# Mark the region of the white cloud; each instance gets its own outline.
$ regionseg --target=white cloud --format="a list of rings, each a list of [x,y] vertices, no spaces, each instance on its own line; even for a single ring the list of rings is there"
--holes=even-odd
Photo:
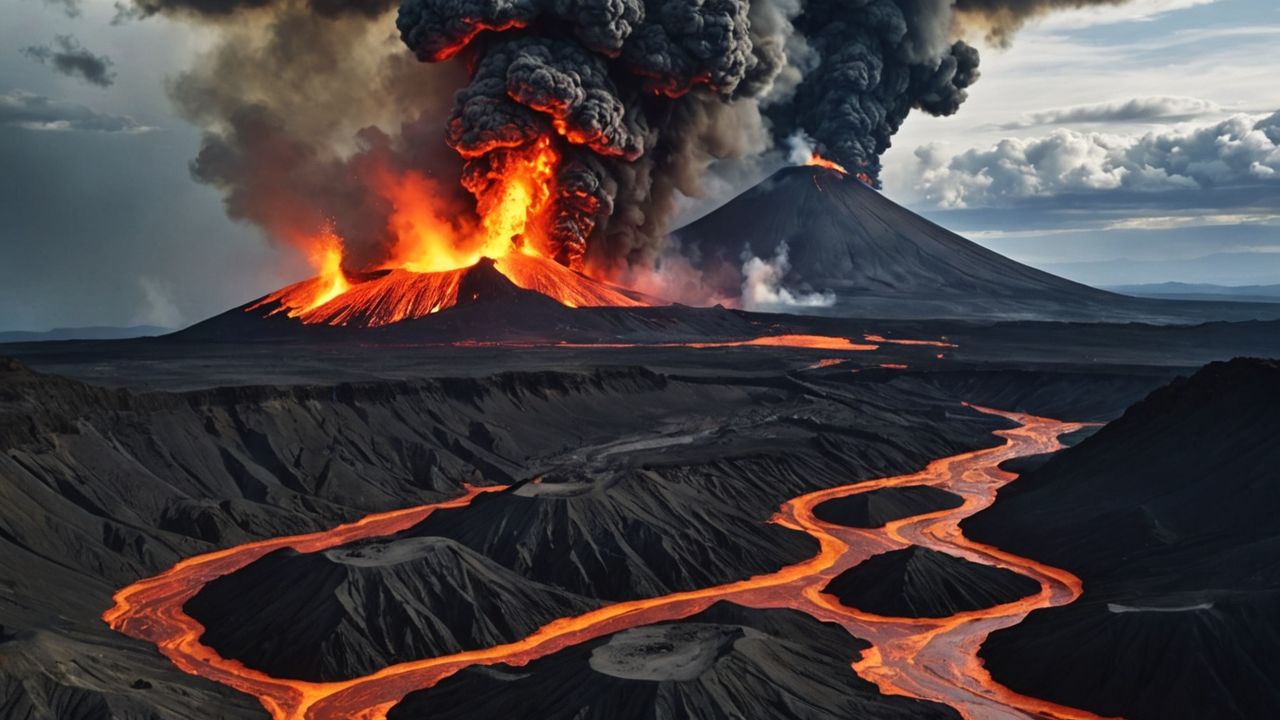
[[[776,308],[781,307],[831,307],[837,298],[829,291],[818,293],[796,293],[782,286],[782,282],[790,267],[788,256],[789,249],[785,241],[778,245],[774,257],[768,260],[753,256],[749,251],[743,254],[741,305],[748,310]]]
[[[1044,17],[1035,23],[1036,27],[1047,29],[1074,29],[1119,23],[1149,21],[1172,12],[1216,3],[1221,0],[1130,0],[1129,2],[1110,6],[1094,6],[1060,11]]]
[[[1209,214],[1191,213],[1184,215],[1164,215],[1127,218],[1107,223],[1102,227],[1106,229],[1164,230],[1187,227],[1198,227],[1275,224],[1280,222],[1280,214],[1270,213],[1215,213]]]
[[[928,201],[942,207],[956,208],[1010,205],[1026,199],[1127,190],[1144,193],[1229,186],[1273,185],[1280,191],[1280,112],[1267,116],[1236,115],[1209,125],[1179,125],[1141,135],[1127,135],[1059,129],[1040,137],[1003,139],[992,146],[950,155],[939,145],[927,145],[916,149],[915,187]]]
[[[131,117],[98,112],[86,106],[51,99],[47,97],[18,90],[0,94],[0,126],[12,126],[41,131],[78,131],[112,133],[140,133],[154,129],[141,125]]]
[[[1222,110],[1217,103],[1193,97],[1177,96],[1153,96],[1083,105],[1054,108],[1025,114],[1018,120],[997,126],[1006,130],[1027,128],[1044,125],[1071,124],[1149,122],[1155,120],[1183,120],[1218,112]]]

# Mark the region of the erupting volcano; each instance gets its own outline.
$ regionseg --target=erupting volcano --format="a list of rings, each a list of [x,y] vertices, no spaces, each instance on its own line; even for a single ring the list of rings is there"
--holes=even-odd
[[[496,258],[481,257],[473,264],[459,268],[428,272],[417,272],[404,268],[386,269],[350,277],[338,269],[284,288],[248,306],[245,312],[257,312],[267,316],[284,313],[306,324],[349,325],[375,327],[423,317],[464,303],[509,294],[512,286],[541,293],[568,307],[607,306],[641,306],[646,304],[638,295],[589,278],[541,256],[514,251]]]
[[[482,257],[517,287],[540,292],[567,306],[634,305],[645,301],[609,284],[655,271],[669,253],[668,232],[682,198],[704,195],[701,179],[712,164],[773,152],[793,137],[811,144],[816,162],[878,186],[879,156],[910,111],[948,116],[960,107],[977,76],[978,52],[957,37],[951,4],[904,5],[896,0],[810,1],[800,8],[757,3],[629,0],[569,3],[402,0],[395,22],[403,46],[378,48],[380,78],[331,124],[359,129],[311,134],[300,118],[314,107],[284,108],[321,73],[297,60],[298,46],[337,48],[374,20],[376,8],[337,0],[317,13],[325,21],[297,43],[286,43],[286,9],[257,42],[229,37],[210,71],[196,70],[180,78],[184,108],[210,122],[192,172],[224,193],[229,215],[256,223],[271,237],[302,251],[320,277],[272,294],[253,310],[297,318],[303,323],[386,324],[437,312],[467,299],[458,291]],[[412,78],[397,96],[381,77]],[[361,113],[385,102],[396,107],[368,119]],[[787,57],[791,46],[806,45],[812,58]],[[191,13],[217,15],[214,7],[193,7]],[[423,66],[407,60],[405,47]]]
[[[1280,356],[1280,303],[1186,301],[1118,295],[1033,268],[948,230],[895,201],[1047,244],[1097,230],[1139,243],[1168,229],[1182,246],[1220,217],[1242,217],[1236,239],[1257,235],[1280,115],[1261,118],[1240,98],[1087,97],[1098,62],[1034,63],[1004,89],[1042,78],[1086,94],[1045,108],[1037,92],[996,103],[1012,122],[938,132],[885,175],[882,160],[909,115],[951,116],[980,77],[977,43],[1004,48],[1023,25],[1061,46],[1097,47],[1135,67],[1134,41],[1108,27],[1142,16],[1157,36],[1182,23],[1163,7],[1088,19],[1059,34],[1040,16],[1132,0],[116,0],[117,19],[165,18],[134,38],[119,68],[127,97],[87,96],[29,67],[30,88],[0,91],[0,133],[42,181],[34,192],[9,193],[10,321],[39,332],[0,332],[0,720],[1047,720],[1280,718],[1280,362],[1240,359],[1177,378],[1207,361]],[[223,230],[173,176],[173,133],[141,133],[140,119],[199,132],[189,175],[264,242],[210,245]],[[96,37],[60,36],[20,53],[49,72],[106,89],[117,74]],[[160,75],[177,117],[119,115],[131,97],[158,108],[135,80]],[[44,14],[76,15],[78,0],[45,0]],[[146,327],[43,329],[129,319]],[[85,166],[123,182],[106,187],[78,175]],[[92,229],[63,217],[80,202]]]
[[[283,313],[306,324],[378,326],[422,317],[460,304],[506,292],[512,286],[541,293],[568,307],[645,305],[640,296],[583,275],[581,247],[556,240],[552,198],[563,192],[552,175],[559,157],[545,137],[525,152],[506,151],[486,174],[470,173],[463,180],[476,196],[478,219],[444,217],[433,193],[433,185],[425,177],[409,174],[399,178],[380,172],[377,185],[392,208],[387,223],[396,240],[389,260],[376,269],[354,272],[344,270],[344,240],[329,226],[316,235],[301,240],[319,275],[274,292],[245,308],[267,316]]]
[[[846,167],[834,161],[828,159],[815,152],[811,152],[803,164],[807,166],[822,168],[835,171],[844,176],[848,176],[850,174]],[[864,184],[869,186],[876,187],[876,180],[866,172],[861,171],[854,174],[854,177]]]

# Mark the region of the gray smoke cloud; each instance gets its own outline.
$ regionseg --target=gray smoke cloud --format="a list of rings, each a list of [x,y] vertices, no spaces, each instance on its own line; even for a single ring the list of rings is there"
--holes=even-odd
[[[810,0],[794,23],[820,57],[817,67],[801,80],[792,102],[774,107],[770,114],[780,139],[801,132],[815,141],[815,151],[878,184],[880,168],[879,156],[890,147],[891,139],[913,108],[935,115],[954,114],[967,97],[965,89],[978,79],[978,51],[960,40],[947,45],[945,29],[950,21],[950,0]]]
[[[958,22],[985,33],[987,40],[999,45],[1008,45],[1015,32],[1032,19],[1058,11],[1103,6],[1113,6],[1125,4],[1129,0],[955,0],[954,4]]]
[[[59,35],[49,44],[37,46],[29,46],[21,50],[24,55],[36,61],[50,66],[59,73],[70,77],[77,78],[101,87],[107,87],[113,84],[116,76],[112,69],[113,63],[109,57],[95,54],[84,48],[77,39],[69,35]]]
[[[719,159],[758,156],[793,134],[812,138],[819,152],[876,180],[880,155],[912,109],[943,116],[956,112],[978,75],[978,52],[959,37],[981,31],[1002,42],[1026,19],[1056,8],[1122,2],[1109,0],[401,0],[393,25],[389,0],[133,0],[131,15],[163,14],[217,27],[222,41],[200,64],[174,81],[172,93],[183,113],[208,131],[192,173],[223,190],[231,215],[259,224],[277,238],[328,219],[347,240],[352,264],[375,262],[389,247],[386,200],[368,188],[380,169],[422,173],[447,189],[441,202],[466,204],[466,191],[483,192],[503,166],[503,157],[538,142],[552,142],[559,156],[549,228],[561,263],[613,272],[654,261],[681,196],[698,196],[708,167]]]
[[[470,197],[457,185],[462,161],[442,140],[452,103],[448,93],[466,83],[466,70],[454,63],[423,67],[396,42],[391,11],[370,17],[365,6],[355,4],[345,13],[334,3],[322,14],[315,2],[283,2],[265,10],[245,11],[236,3],[175,4],[169,9],[180,14],[206,13],[221,41],[191,69],[172,80],[169,91],[181,114],[205,130],[198,154],[191,164],[192,176],[221,190],[229,217],[253,223],[280,242],[305,245],[307,238],[328,225],[346,240],[348,268],[357,270],[385,261],[394,239],[387,227],[392,204],[383,191],[388,176],[414,171],[431,182],[441,215],[467,217]]]

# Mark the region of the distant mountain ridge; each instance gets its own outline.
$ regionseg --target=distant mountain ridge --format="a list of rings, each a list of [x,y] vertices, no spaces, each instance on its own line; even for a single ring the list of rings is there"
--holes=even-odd
[[[1261,302],[1280,303],[1280,284],[1232,286],[1202,283],[1165,282],[1159,283],[1107,286],[1103,288],[1112,292],[1140,297],[1186,300],[1209,300],[1243,302]]]
[[[148,325],[138,325],[125,327],[103,326],[93,326],[51,329],[46,331],[0,331],[0,343],[36,342],[68,340],[103,340],[126,339],[162,335],[172,332],[171,328]]]

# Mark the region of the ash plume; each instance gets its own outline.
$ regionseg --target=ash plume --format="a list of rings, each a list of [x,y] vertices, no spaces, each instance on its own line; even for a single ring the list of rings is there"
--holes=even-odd
[[[221,190],[229,217],[259,225],[270,238],[305,249],[309,237],[328,225],[347,240],[347,266],[354,271],[384,262],[395,241],[387,226],[391,203],[380,190],[385,175],[413,171],[430,182],[443,214],[465,215],[470,198],[458,184],[461,161],[442,141],[452,102],[451,92],[466,82],[465,69],[454,63],[423,67],[397,43],[391,9],[371,16],[366,3],[335,4],[289,0],[273,3],[178,1],[163,4],[149,2],[137,9],[202,19],[221,39],[188,70],[171,80],[168,92],[182,115],[205,130],[191,168],[192,176]]]
[[[801,133],[814,140],[817,153],[878,184],[880,157],[911,110],[916,108],[934,115],[952,115],[967,98],[965,89],[978,79],[978,51],[961,40],[948,44],[946,34],[951,6],[949,0],[810,0],[794,22],[796,30],[804,35],[819,57],[818,66],[799,83],[793,101],[770,111],[780,139]]]
[[[1121,2],[1112,0],[403,0],[397,9],[385,0],[134,0],[133,15],[163,14],[217,27],[222,41],[199,65],[173,82],[172,94],[184,114],[207,130],[192,173],[223,190],[229,212],[283,239],[330,222],[347,242],[347,262],[353,270],[386,260],[396,241],[387,223],[390,200],[372,189],[380,173],[413,173],[430,181],[447,216],[463,216],[500,177],[508,157],[551,142],[557,159],[545,232],[557,261],[595,274],[615,276],[663,257],[667,228],[682,196],[698,196],[708,168],[719,159],[761,156],[792,136],[810,137],[818,153],[876,182],[881,156],[912,109],[945,116],[957,111],[978,76],[979,53],[960,36],[979,31],[1002,43],[1027,19],[1054,9]]]

